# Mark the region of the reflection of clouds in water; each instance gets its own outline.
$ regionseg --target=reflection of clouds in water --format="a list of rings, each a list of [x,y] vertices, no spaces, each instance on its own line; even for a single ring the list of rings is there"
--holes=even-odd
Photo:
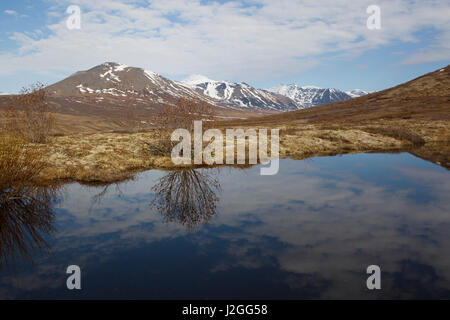
[[[317,291],[317,297],[360,297],[365,289],[365,268],[371,264],[379,264],[382,269],[382,291],[389,296],[426,296],[426,284],[433,287],[431,294],[450,288],[450,251],[447,232],[450,223],[448,193],[450,187],[449,174],[443,170],[405,167],[393,170],[403,184],[394,188],[375,183],[369,178],[360,176],[349,167],[333,168],[334,158],[318,161],[282,161],[279,174],[272,177],[260,176],[258,166],[244,171],[225,169],[219,173],[222,190],[217,213],[206,227],[193,234],[177,223],[163,223],[161,216],[148,205],[154,196],[150,188],[167,172],[152,171],[140,174],[138,180],[121,184],[122,197],[117,197],[114,187],[104,195],[101,202],[90,210],[90,198],[102,188],[91,189],[74,184],[68,185],[65,199],[58,207],[61,213],[56,221],[61,232],[56,236],[53,254],[75,256],[86,264],[107,262],[116,252],[190,234],[197,251],[193,255],[208,251],[210,244],[222,241],[226,247],[224,256],[215,260],[210,270],[213,275],[236,268],[257,269],[270,265],[280,269],[286,273],[273,281],[283,281],[296,291],[305,288]],[[432,201],[411,201],[414,190],[409,181],[432,189]],[[364,167],[361,161],[355,161],[358,168]],[[31,281],[23,277],[22,284]],[[379,162],[378,169],[385,165]],[[48,277],[47,270],[41,273]]]
[[[433,265],[441,281],[434,284],[450,289],[448,275],[450,269],[448,237],[447,232],[450,219],[448,198],[438,196],[444,195],[448,186],[448,173],[444,172],[420,175],[423,183],[443,188],[438,191],[434,202],[425,204],[411,203],[407,196],[409,190],[387,190],[380,186],[375,186],[356,177],[352,174],[337,182],[311,176],[306,172],[301,177],[286,176],[278,179],[258,192],[253,192],[249,196],[257,207],[252,209],[263,223],[246,227],[244,234],[273,237],[288,245],[287,250],[281,250],[277,255],[281,267],[288,271],[305,274],[317,274],[326,279],[336,280],[323,297],[357,297],[364,288],[365,268],[371,264],[380,264],[384,273],[400,272],[404,265],[405,260],[412,259],[425,265]],[[220,223],[227,223],[238,226],[240,213],[237,207],[228,213],[222,213]],[[277,194],[276,208],[270,202],[270,193]],[[223,199],[227,203],[237,203],[233,198]],[[395,292],[396,288],[384,288],[388,292]],[[291,205],[299,200],[303,202],[298,206]],[[230,196],[229,192],[224,187],[224,194]],[[250,247],[254,236],[249,236]],[[252,181],[253,186],[258,185],[257,181]]]

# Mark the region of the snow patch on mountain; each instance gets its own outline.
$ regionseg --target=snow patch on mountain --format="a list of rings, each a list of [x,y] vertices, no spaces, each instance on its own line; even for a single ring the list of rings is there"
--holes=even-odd
[[[358,97],[367,93],[363,91],[358,89],[351,91],[352,94],[347,93],[337,89],[331,88],[322,88],[315,86],[299,86],[295,84],[291,84],[287,85],[282,85],[270,88],[268,90],[285,96],[290,98],[300,104],[305,108],[323,104],[346,100],[354,97]]]
[[[129,67],[127,65],[116,63],[108,62],[101,65],[106,70],[105,72],[100,74],[100,78],[103,78],[108,81],[117,82],[121,82],[121,80],[118,75],[117,75],[113,72],[120,72],[124,70]]]
[[[193,75],[180,82],[181,83],[199,92],[223,103],[233,106],[244,108],[285,111],[293,110],[297,110],[300,106],[290,99],[288,98],[265,90],[257,89],[243,82],[241,83],[237,83],[226,81],[220,81],[209,79],[208,77],[201,75]]]

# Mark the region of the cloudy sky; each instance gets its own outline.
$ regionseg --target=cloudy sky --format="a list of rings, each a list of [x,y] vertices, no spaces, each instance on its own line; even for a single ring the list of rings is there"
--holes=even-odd
[[[372,91],[386,88],[439,68],[450,63],[450,1],[367,0],[300,0],[236,0],[232,1],[184,0],[69,0],[19,0],[0,2],[0,92],[16,92],[22,87],[37,81],[51,84],[77,71],[87,69],[106,61],[113,61],[154,71],[172,79],[180,80],[191,74],[202,74],[217,80],[243,81],[260,88],[265,88],[282,83],[331,87],[347,90],[357,88]],[[378,5],[381,10],[381,30],[368,30],[366,23],[369,15],[366,10],[369,5]],[[69,15],[66,11],[70,5],[78,5],[81,10],[81,29],[70,30],[66,23]]]

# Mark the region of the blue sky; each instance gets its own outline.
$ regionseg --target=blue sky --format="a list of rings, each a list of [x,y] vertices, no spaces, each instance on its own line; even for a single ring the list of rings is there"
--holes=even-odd
[[[229,1],[172,0],[167,1],[71,0],[49,0],[41,1],[21,0],[12,2],[0,1],[0,92],[14,92],[37,81],[49,84],[60,80],[76,71],[87,69],[106,61],[114,61],[151,70],[174,80],[180,80],[191,74],[202,74],[212,79],[245,82],[261,89],[281,84],[293,83],[350,90],[356,88],[371,91],[387,88],[450,64],[450,1],[417,1],[405,0],[383,1],[286,0],[274,1],[263,0]],[[69,5],[78,5],[81,10],[81,30],[69,30],[66,25],[67,16],[66,10]],[[380,6],[381,30],[370,30],[366,27],[367,7],[373,4]]]

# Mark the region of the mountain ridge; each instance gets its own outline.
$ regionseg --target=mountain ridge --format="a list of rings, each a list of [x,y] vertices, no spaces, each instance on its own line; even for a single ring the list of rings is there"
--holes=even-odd
[[[358,89],[353,90],[349,93],[342,91],[338,89],[330,88],[322,88],[314,86],[299,86],[296,84],[289,84],[287,85],[281,85],[269,88],[268,90],[288,97],[295,101],[299,104],[303,106],[303,108],[307,108],[319,105],[342,101],[361,96],[366,92]]]
[[[288,97],[274,93],[261,89],[257,89],[244,82],[237,83],[223,80],[219,81],[210,79],[208,77],[201,75],[193,75],[180,82],[199,92],[228,105],[242,108],[279,111],[291,111],[300,109],[302,106],[298,104]]]

